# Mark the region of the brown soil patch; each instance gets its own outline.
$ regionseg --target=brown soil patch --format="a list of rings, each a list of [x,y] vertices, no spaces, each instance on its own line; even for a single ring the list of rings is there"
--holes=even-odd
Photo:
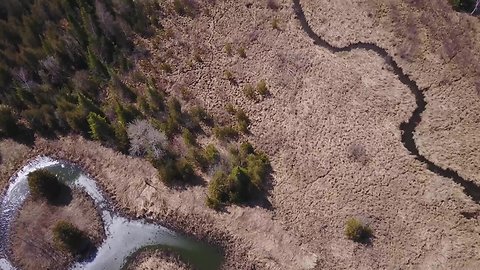
[[[105,237],[102,221],[97,211],[94,203],[86,193],[75,189],[72,193],[73,197],[72,201],[66,206],[53,206],[41,201],[36,201],[29,197],[22,207],[17,218],[12,225],[11,245],[12,249],[12,259],[16,266],[26,270],[49,269],[66,269],[75,259],[70,253],[59,250],[54,243],[52,229],[59,221],[66,221],[70,222],[83,231],[87,233],[91,241],[98,247]]]
[[[175,254],[168,251],[163,251],[157,250],[155,251],[147,251],[139,253],[134,260],[126,270],[184,270],[193,269],[181,261]]]

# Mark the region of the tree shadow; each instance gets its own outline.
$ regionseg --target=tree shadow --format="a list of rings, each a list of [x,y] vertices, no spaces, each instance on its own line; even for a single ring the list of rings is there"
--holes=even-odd
[[[273,189],[273,178],[272,174],[274,169],[270,169],[268,173],[268,175],[264,182],[263,186],[261,190],[257,190],[252,196],[253,198],[246,203],[245,202],[245,206],[250,207],[259,207],[270,211],[274,209],[274,208],[269,198],[271,196],[271,192]]]
[[[16,133],[16,134],[11,136],[11,139],[18,143],[31,147],[34,145],[35,138],[34,133],[32,130],[27,128],[21,125]]]
[[[86,236],[83,236],[81,242],[82,240],[81,246],[82,246],[80,254],[78,256],[77,260],[86,263],[91,262],[96,258],[98,251],[98,249],[92,241]]]
[[[367,235],[357,240],[356,242],[363,245],[367,247],[372,247],[373,245],[373,241],[371,240],[375,239],[375,236],[372,234],[368,235]]]
[[[49,204],[56,206],[66,206],[70,204],[73,199],[72,189],[67,185],[61,182],[60,186],[60,190],[58,194],[55,198],[48,199]]]

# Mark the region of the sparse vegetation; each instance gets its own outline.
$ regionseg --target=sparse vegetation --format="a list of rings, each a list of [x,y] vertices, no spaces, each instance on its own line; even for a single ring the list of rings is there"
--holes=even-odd
[[[232,169],[228,172],[224,170],[220,170],[215,173],[208,187],[208,195],[206,201],[207,206],[216,209],[220,208],[222,205],[231,203],[236,204],[242,204],[247,202],[254,197],[257,193],[263,189],[263,184],[267,176],[270,169],[269,161],[263,153],[255,153],[253,149],[249,143],[245,143],[240,147],[240,151],[237,150],[232,152],[233,155],[230,160],[230,164]]]
[[[273,10],[275,10],[279,9],[279,6],[276,0],[267,0],[267,7]]]
[[[251,100],[256,100],[256,94],[255,90],[253,86],[249,84],[248,84],[243,88],[243,92],[248,99]]]
[[[232,56],[233,55],[232,52],[233,52],[232,45],[231,43],[227,43],[224,47],[225,51],[228,56]]]
[[[193,95],[191,91],[187,88],[186,87],[182,87],[180,90],[182,99],[186,101],[188,101],[192,99],[193,99]]]
[[[239,47],[237,50],[238,55],[242,58],[246,58],[247,57],[246,52],[244,47]]]
[[[173,72],[173,70],[170,64],[166,62],[164,62],[160,64],[160,69],[167,73],[169,73],[169,74]]]
[[[213,132],[216,138],[222,141],[226,141],[227,140],[236,138],[238,136],[238,132],[237,131],[234,127],[229,126],[226,126],[222,127],[215,127],[213,130]]]
[[[236,110],[234,105],[230,103],[228,103],[225,108],[228,113],[232,115],[236,114]]]
[[[243,133],[248,133],[248,127],[250,123],[250,121],[248,117],[245,112],[241,109],[238,109],[236,113],[237,123],[238,130]]]
[[[364,224],[360,221],[354,218],[350,218],[346,223],[345,230],[345,234],[347,238],[356,242],[363,242],[368,241],[372,234],[373,233],[369,226]]]
[[[85,252],[89,247],[90,241],[87,235],[72,224],[66,221],[59,221],[53,229],[54,241],[58,248],[65,250],[75,255],[79,255]]]
[[[189,130],[185,128],[182,132],[182,137],[186,145],[190,145],[191,146],[196,145],[196,140],[194,134]]]
[[[368,159],[367,154],[365,148],[361,145],[357,144],[353,144],[349,146],[348,151],[348,157],[353,160],[353,161],[358,162],[364,165],[368,162]]]
[[[266,81],[265,80],[261,80],[257,85],[257,92],[263,97],[267,96],[269,93],[269,92]]]
[[[159,179],[167,185],[171,186],[177,184],[184,184],[190,182],[195,176],[192,165],[186,159],[182,158],[176,160],[170,157],[163,160],[156,165],[159,175]]]
[[[62,189],[62,185],[56,176],[50,172],[44,169],[40,169],[30,173],[27,178],[30,191],[31,195],[35,198],[43,198],[50,202],[56,200],[60,195]]]
[[[193,16],[194,14],[194,2],[190,0],[174,0],[173,3],[173,7],[176,13],[181,16]]]
[[[273,18],[271,24],[273,29],[278,30],[280,30],[279,23],[279,19],[277,18]]]
[[[226,70],[225,69],[224,74],[225,79],[226,79],[232,83],[235,82],[235,78],[233,74],[230,70]]]
[[[209,164],[213,164],[217,162],[219,160],[220,156],[219,152],[216,147],[212,144],[210,144],[206,146],[204,150],[204,154],[203,154],[205,158],[209,163]]]

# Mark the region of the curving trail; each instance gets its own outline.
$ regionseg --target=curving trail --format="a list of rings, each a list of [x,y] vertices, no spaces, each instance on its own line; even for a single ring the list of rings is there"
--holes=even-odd
[[[314,42],[317,45],[324,48],[333,53],[348,52],[361,49],[374,52],[383,58],[388,65],[392,68],[394,74],[396,74],[401,82],[407,86],[415,97],[416,107],[408,121],[401,123],[399,128],[402,131],[401,140],[405,148],[418,160],[426,165],[428,170],[438,175],[452,180],[463,187],[463,192],[470,197],[478,204],[480,204],[480,186],[470,180],[463,178],[455,171],[449,168],[445,169],[434,163],[421,154],[420,154],[414,138],[414,134],[417,127],[421,121],[421,114],[425,111],[427,103],[424,94],[419,88],[416,82],[406,75],[403,70],[386,50],[373,43],[369,43],[359,42],[351,44],[345,47],[336,47],[330,44],[325,40],[316,34],[309,25],[302,8],[300,0],[293,0],[293,7],[297,18],[300,22],[303,30]]]

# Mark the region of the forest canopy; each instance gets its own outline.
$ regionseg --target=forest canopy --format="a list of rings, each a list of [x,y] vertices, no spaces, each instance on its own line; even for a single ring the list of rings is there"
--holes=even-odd
[[[106,116],[103,110],[106,100],[101,97],[101,89],[110,84],[119,92],[118,97],[123,99],[126,86],[120,81],[118,75],[128,71],[131,67],[131,57],[135,52],[132,40],[135,35],[147,36],[152,34],[155,27],[161,27],[157,17],[148,13],[157,10],[155,2],[126,0],[1,0],[0,5],[0,90],[0,100],[5,110],[13,113],[17,119],[22,119],[26,126],[34,132],[44,134],[73,131],[88,136],[90,135],[88,116],[91,111],[102,117]],[[3,134],[14,134],[4,130]]]

